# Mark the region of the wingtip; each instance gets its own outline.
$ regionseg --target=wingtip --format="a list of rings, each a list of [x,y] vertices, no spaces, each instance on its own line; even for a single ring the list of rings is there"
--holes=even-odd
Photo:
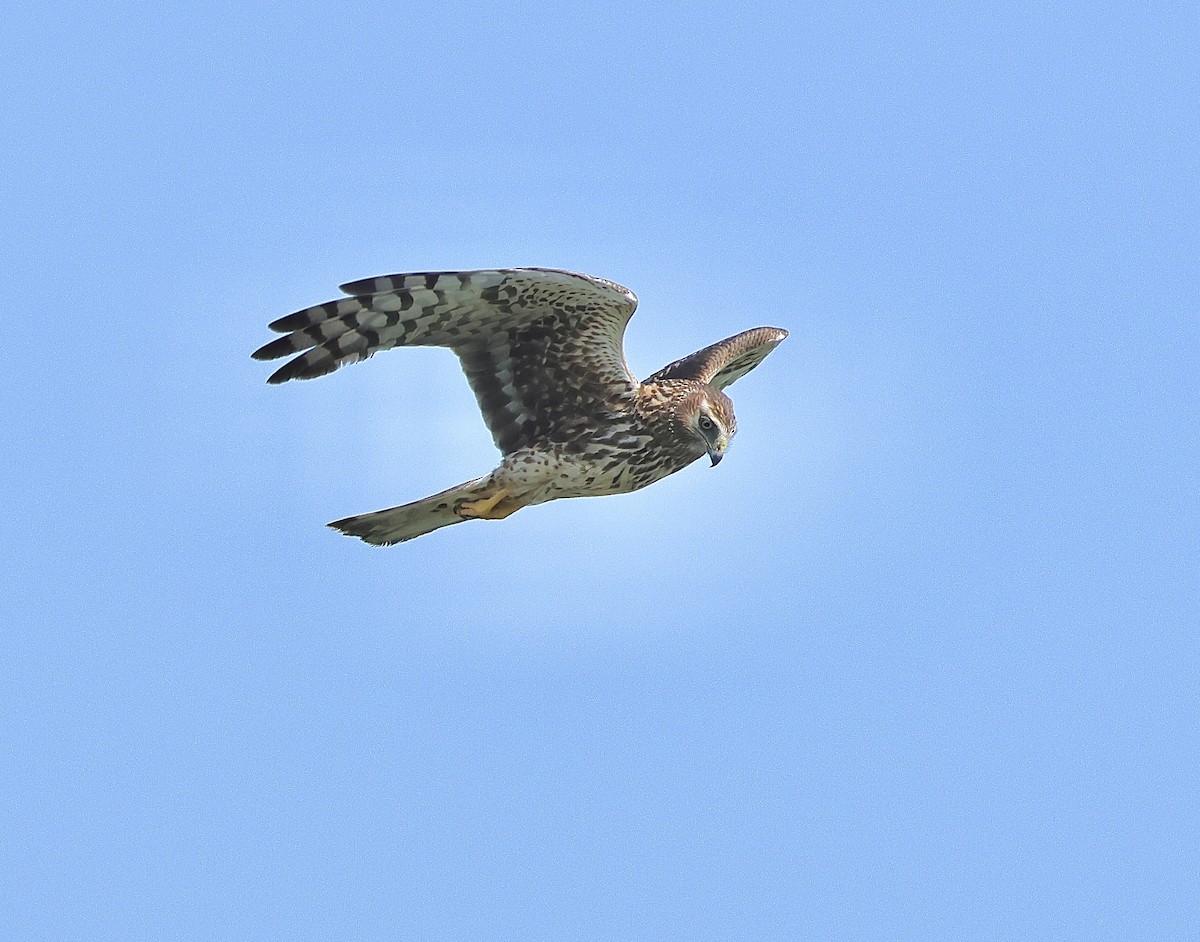
[[[278,385],[288,381],[294,378],[303,378],[298,376],[298,372],[295,365],[297,361],[293,360],[278,369],[268,377],[267,383],[271,385]]]
[[[305,326],[307,322],[303,315],[307,312],[303,311],[299,311],[283,316],[272,321],[267,325],[270,330],[280,333],[290,333],[299,327]]]
[[[254,359],[260,361],[267,361],[279,358],[295,351],[287,336],[270,341],[257,349],[250,355]]]

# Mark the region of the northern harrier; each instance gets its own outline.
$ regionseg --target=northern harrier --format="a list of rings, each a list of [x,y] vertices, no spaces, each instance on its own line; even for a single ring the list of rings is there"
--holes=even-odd
[[[671,364],[638,383],[623,357],[622,334],[637,304],[636,295],[620,285],[594,277],[552,269],[518,269],[398,274],[351,282],[341,287],[350,297],[307,308],[269,324],[284,335],[254,352],[255,359],[269,360],[305,351],[278,369],[267,382],[314,378],[395,346],[443,346],[455,351],[503,459],[492,473],[413,503],[335,521],[329,526],[375,545],[391,545],[467,519],[503,519],[523,507],[560,498],[632,492],[671,474],[706,454],[716,466],[737,429],[732,403],[721,390],[758,365],[788,334],[780,328],[760,327],[732,336]]]

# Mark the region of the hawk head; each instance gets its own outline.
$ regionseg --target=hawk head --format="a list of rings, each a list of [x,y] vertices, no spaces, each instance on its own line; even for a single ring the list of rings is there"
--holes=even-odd
[[[694,438],[697,449],[697,457],[706,452],[714,467],[720,462],[730,442],[736,433],[736,418],[731,400],[720,389],[701,383],[681,401],[677,417],[685,432]]]

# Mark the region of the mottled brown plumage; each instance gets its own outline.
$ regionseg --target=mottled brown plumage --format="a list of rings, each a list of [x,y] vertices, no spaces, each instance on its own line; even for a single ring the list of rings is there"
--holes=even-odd
[[[707,453],[715,466],[737,430],[733,405],[721,390],[756,366],[788,333],[780,328],[763,327],[746,331],[676,361],[639,384],[625,362],[621,341],[637,302],[633,293],[613,282],[557,269],[516,269],[400,274],[353,282],[342,286],[350,297],[301,310],[269,325],[285,335],[255,351],[254,358],[266,360],[299,354],[270,376],[271,383],[316,377],[394,346],[445,346],[456,353],[503,459],[491,474],[414,503],[336,521],[329,526],[376,545],[400,542],[466,519],[500,519],[525,506],[560,498],[631,492],[675,472]]]

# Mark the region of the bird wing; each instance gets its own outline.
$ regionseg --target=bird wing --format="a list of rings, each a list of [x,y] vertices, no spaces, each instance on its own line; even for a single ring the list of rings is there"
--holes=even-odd
[[[725,388],[757,366],[789,333],[784,329],[771,327],[759,327],[738,334],[708,346],[661,369],[644,382],[649,383],[670,379],[690,379],[709,384],[719,389]]]
[[[635,294],[618,284],[586,275],[551,269],[509,269],[396,274],[350,282],[341,287],[350,297],[307,308],[270,323],[271,329],[286,334],[254,352],[255,359],[268,360],[300,353],[269,377],[270,384],[317,377],[395,346],[447,346],[457,354],[497,446],[506,454],[536,441],[555,440],[593,417],[611,411],[614,402],[638,386],[624,359],[622,334],[638,303]]]

